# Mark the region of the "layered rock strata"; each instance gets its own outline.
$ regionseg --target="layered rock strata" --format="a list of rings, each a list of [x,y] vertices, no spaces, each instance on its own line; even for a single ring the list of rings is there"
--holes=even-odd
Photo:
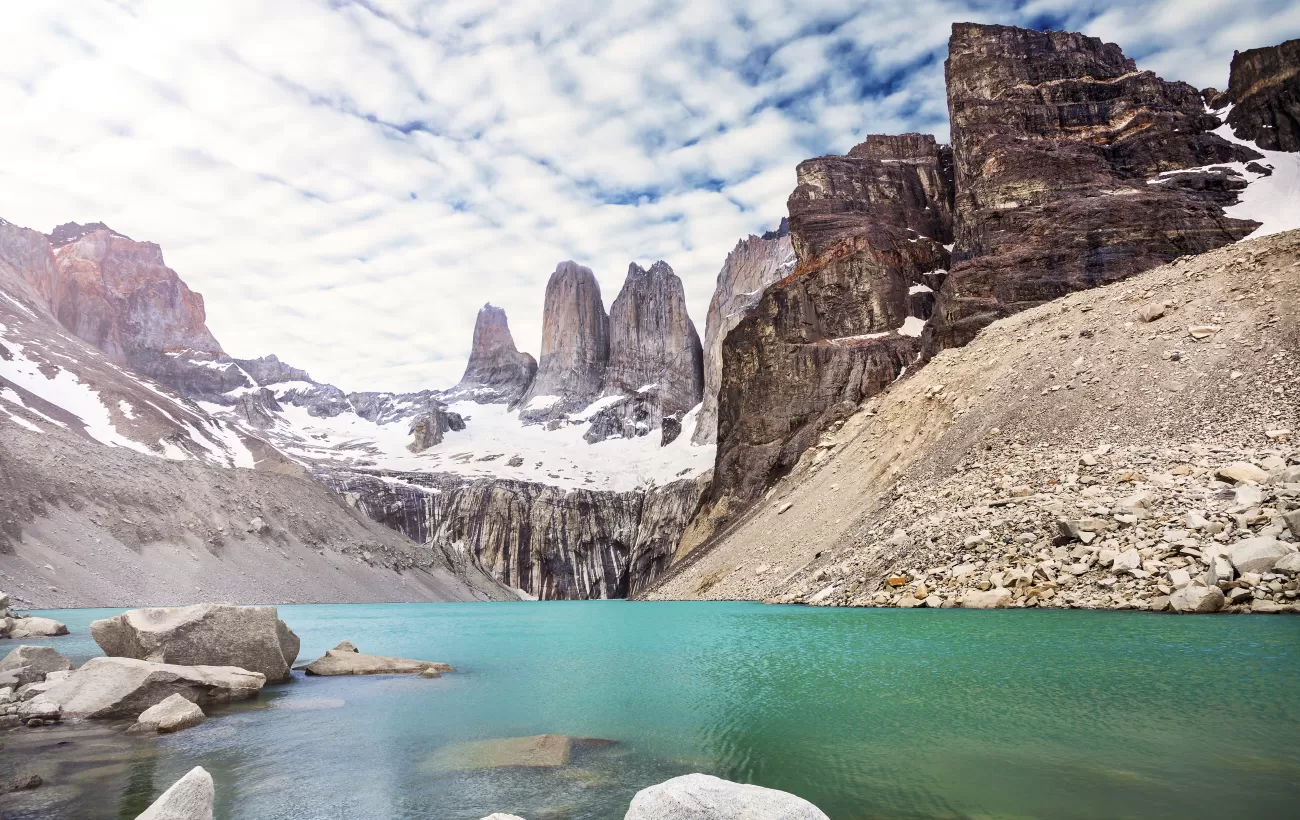
[[[799,263],[793,273],[769,287],[751,312],[725,337],[718,403],[718,453],[712,498],[721,511],[750,503],[776,478],[792,467],[824,426],[851,413],[861,401],[886,388],[917,358],[919,322],[905,326],[913,309],[910,298],[913,287],[937,285],[949,263],[944,245],[951,241],[952,186],[950,153],[930,136],[911,134],[898,137],[871,136],[847,155],[808,160],[798,167],[798,186],[789,199],[791,239]]]
[[[1263,150],[1300,151],[1300,38],[1271,47],[1235,53],[1232,62],[1227,98],[1234,106],[1226,119],[1237,137],[1254,142]]]
[[[780,227],[761,236],[751,236],[738,242],[727,258],[718,275],[716,287],[708,309],[704,344],[704,380],[703,401],[692,441],[697,444],[714,444],[717,439],[717,409],[722,370],[722,344],[727,335],[758,302],[767,286],[792,272],[796,262],[787,219],[783,218]]]
[[[601,395],[609,357],[609,319],[605,312],[598,282],[590,269],[571,261],[560,263],[548,281],[543,312],[543,334],[539,364],[533,382],[521,399],[522,412],[536,421],[584,408]]]
[[[946,71],[956,182],[954,266],[939,295],[935,314],[925,332],[924,355],[969,342],[978,330],[997,318],[1079,290],[1118,280],[1184,255],[1200,253],[1246,237],[1258,224],[1224,216],[1222,205],[1234,201],[1231,179],[1170,172],[1259,158],[1258,154],[1210,133],[1220,122],[1206,111],[1200,94],[1188,84],[1167,82],[1126,58],[1118,46],[1076,33],[960,23],[953,26]]]
[[[445,555],[456,566],[477,565],[503,583],[541,599],[622,598],[648,587],[669,564],[685,524],[695,513],[707,484],[699,478],[677,481],[663,487],[625,492],[574,490],[508,479],[468,479],[447,474],[329,471],[317,475],[366,515]]]
[[[444,394],[444,400],[449,401],[462,398],[480,403],[512,403],[518,400],[530,386],[539,366],[532,356],[517,349],[509,328],[505,311],[488,303],[478,313],[473,334],[472,348],[465,372],[457,386]]]

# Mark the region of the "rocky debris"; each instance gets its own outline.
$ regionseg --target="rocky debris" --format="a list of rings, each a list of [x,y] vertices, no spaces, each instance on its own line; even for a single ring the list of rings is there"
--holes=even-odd
[[[308,675],[325,676],[394,674],[420,674],[428,672],[440,673],[454,671],[453,667],[442,663],[370,655],[361,653],[349,641],[345,641],[334,649],[328,650],[324,656],[302,667]]]
[[[410,431],[413,438],[412,443],[407,446],[414,453],[422,452],[442,442],[446,433],[452,431],[463,431],[467,424],[461,415],[450,411],[443,405],[437,404],[430,406],[426,412],[412,421]]]
[[[0,687],[12,687],[16,688],[43,681],[49,673],[67,671],[72,668],[68,660],[51,647],[45,646],[30,646],[24,645],[11,650],[0,662]]]
[[[727,335],[758,302],[767,287],[793,272],[796,261],[787,218],[783,218],[778,230],[741,240],[729,254],[717,278],[717,283],[707,313],[705,338],[703,344],[704,372],[703,405],[698,416],[692,442],[702,445],[716,444],[718,396],[722,372],[722,346]]]
[[[199,707],[180,694],[173,694],[141,713],[130,731],[168,734],[198,725],[205,720],[205,715]]]
[[[1012,607],[1162,610],[1213,605],[1218,588],[1224,612],[1291,611],[1300,604],[1299,567],[1300,451],[1293,439],[1267,433],[1300,428],[1300,348],[1300,230],[1215,250],[994,322],[968,347],[947,351],[824,433],[771,495],[725,535],[668,571],[650,597],[762,600],[860,606],[914,606],[922,589],[951,606],[994,592]],[[1168,316],[1147,324],[1136,313],[1156,298],[1169,303]],[[1214,323],[1223,329],[1205,341],[1189,341],[1187,326]]]
[[[1234,54],[1225,104],[1230,101],[1233,107],[1226,118],[1238,138],[1254,142],[1263,150],[1300,151],[1300,38],[1271,47],[1252,49]]]
[[[730,782],[713,776],[698,773],[678,777],[640,791],[634,796],[624,820],[827,820],[827,815],[809,802],[789,793],[757,786]]]
[[[604,395],[651,394],[662,416],[683,414],[701,402],[703,387],[703,357],[700,339],[687,311],[683,283],[667,263],[658,260],[647,271],[634,263],[630,265],[623,287],[611,306],[609,317],[609,361],[604,380]]]
[[[520,401],[521,419],[542,422],[586,407],[601,395],[610,348],[609,321],[604,309],[599,285],[592,271],[571,261],[559,264],[548,281],[543,312],[543,334],[539,364],[533,382]]]
[[[523,395],[531,383],[538,369],[537,362],[532,356],[517,349],[509,328],[505,311],[488,303],[480,309],[476,320],[471,351],[466,369],[458,385],[444,394],[444,401],[464,399],[481,403],[514,403]]]
[[[143,813],[137,816],[136,820],[214,820],[215,786],[211,776],[203,767],[196,767],[169,788]]]
[[[88,661],[71,675],[48,689],[42,697],[61,706],[64,717],[107,719],[118,718],[137,718],[146,710],[174,694],[179,694],[199,706],[231,702],[255,697],[265,684],[266,678],[263,674],[229,666],[181,666],[120,657],[96,657]]]
[[[611,741],[595,738],[576,738],[555,733],[534,736],[486,740],[456,744],[435,752],[428,760],[429,767],[437,771],[475,770],[510,767],[543,768],[557,768],[569,765],[575,748],[610,745]]]
[[[647,588],[666,569],[681,541],[683,524],[692,518],[707,486],[707,475],[676,481],[666,485],[623,492],[563,488],[523,481],[495,478],[468,479],[449,474],[337,471],[320,473],[321,479],[370,517],[466,567],[480,567],[503,584],[544,600],[620,598]]]
[[[919,331],[904,326],[909,317],[909,292],[915,284],[937,285],[949,263],[944,244],[951,241],[951,153],[927,135],[911,134],[897,137],[871,136],[847,155],[808,159],[798,167],[798,186],[789,198],[791,240],[799,262],[794,272],[766,289],[756,307],[725,337],[718,403],[718,455],[710,504],[720,520],[745,508],[775,479],[787,472],[823,430],[852,413],[858,403],[885,389],[916,360]]]
[[[90,633],[108,657],[133,658],[157,663],[190,666],[229,666],[260,673],[270,682],[289,680],[291,667],[299,651],[300,640],[278,616],[275,606],[237,606],[221,604],[199,604],[185,607],[131,610],[111,618],[93,621]]]
[[[927,358],[944,348],[963,345],[992,320],[1074,291],[1116,281],[1182,256],[1221,247],[1249,235],[1258,223],[1225,217],[1222,206],[1236,201],[1230,191],[1223,195],[1199,173],[1184,178],[1168,172],[1260,158],[1258,154],[1209,133],[1221,123],[1205,110],[1200,93],[1184,83],[1171,83],[1138,68],[1117,46],[1075,33],[961,23],[953,24],[946,73],[956,173],[955,246],[952,268],[939,293],[935,314],[925,331],[924,351]]]

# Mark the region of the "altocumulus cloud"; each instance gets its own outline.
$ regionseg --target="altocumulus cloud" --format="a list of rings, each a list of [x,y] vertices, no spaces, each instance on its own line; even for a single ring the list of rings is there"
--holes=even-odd
[[[1300,36],[1300,7],[1287,0],[1005,0],[762,0],[570,2],[551,0],[409,2],[405,0],[54,0],[0,8],[0,108],[0,216],[45,231],[60,222],[102,220],[131,236],[160,242],[172,267],[207,298],[211,327],[230,352],[244,357],[271,352],[347,389],[410,389],[447,386],[460,376],[477,307],[489,300],[507,309],[519,345],[537,354],[544,282],[558,260],[573,258],[595,269],[610,303],[630,261],[668,260],[684,279],[693,316],[701,323],[718,268],[737,238],[775,226],[802,158],[847,150],[868,133],[919,130],[947,137],[942,67],[949,25],[962,20],[1081,30],[1120,44],[1145,68],[1201,86],[1224,86],[1231,52]]]

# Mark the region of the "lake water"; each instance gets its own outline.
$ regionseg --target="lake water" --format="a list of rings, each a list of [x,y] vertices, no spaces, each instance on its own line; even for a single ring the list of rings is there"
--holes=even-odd
[[[459,670],[432,681],[416,677],[306,678],[268,687],[256,702],[219,710],[202,726],[163,738],[127,736],[117,724],[18,731],[1,736],[3,767],[23,758],[44,769],[46,787],[0,799],[3,818],[132,818],[187,769],[202,764],[217,780],[218,818],[474,820],[499,810],[534,820],[620,819],[637,789],[696,770],[795,792],[836,818],[1144,818],[1295,817],[1300,805],[1300,618],[1272,616],[1163,616],[1146,613],[1069,611],[856,610],[721,603],[556,603],[283,606],[280,614],[302,638],[301,664],[347,638],[365,652],[450,662]],[[610,739],[614,745],[578,750],[570,766],[554,769],[457,771],[438,762],[455,743],[546,733]],[[88,633],[89,622],[117,610],[41,612],[65,621],[76,634],[49,641],[77,662],[99,653]]]

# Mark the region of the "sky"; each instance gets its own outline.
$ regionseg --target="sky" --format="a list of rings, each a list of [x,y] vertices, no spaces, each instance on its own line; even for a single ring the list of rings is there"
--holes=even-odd
[[[972,21],[1080,31],[1117,43],[1144,68],[1170,79],[1224,88],[1232,52],[1300,37],[1300,3],[1283,0],[722,0],[716,2],[479,0],[44,0],[0,5],[0,218],[48,232],[58,223],[102,221],[128,236],[160,243],[169,266],[206,299],[209,326],[230,354],[243,358],[271,353],[347,390],[413,390],[452,386],[465,368],[476,311],[487,301],[505,308],[519,348],[538,354],[545,283],[558,262],[571,258],[595,270],[608,309],[631,264],[666,260],[684,280],[690,311],[701,333],[718,270],[737,240],[778,225],[801,159],[848,150],[869,133],[929,132],[948,139],[942,67],[951,22]]]

